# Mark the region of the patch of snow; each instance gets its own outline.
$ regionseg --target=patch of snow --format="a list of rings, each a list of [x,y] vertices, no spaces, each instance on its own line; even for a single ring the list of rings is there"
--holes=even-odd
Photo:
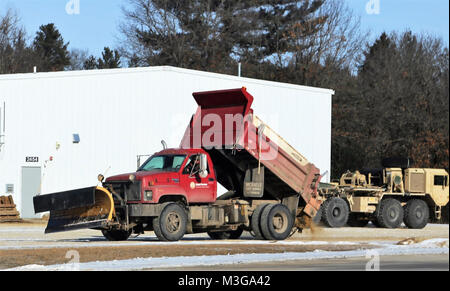
[[[29,265],[11,269],[8,270],[19,271],[41,270],[50,271],[83,270],[107,270],[111,271],[124,270],[137,270],[157,268],[159,269],[181,267],[223,265],[244,264],[284,261],[303,260],[332,259],[340,259],[360,257],[365,257],[370,252],[375,252],[381,256],[404,255],[414,255],[449,254],[448,239],[432,239],[413,245],[401,246],[403,245],[391,245],[384,248],[367,250],[339,251],[316,251],[300,253],[291,252],[271,254],[243,254],[229,255],[178,257],[148,258],[139,258],[124,260],[102,261],[73,264],[66,264],[45,266],[39,265]],[[446,242],[446,246],[441,245]]]

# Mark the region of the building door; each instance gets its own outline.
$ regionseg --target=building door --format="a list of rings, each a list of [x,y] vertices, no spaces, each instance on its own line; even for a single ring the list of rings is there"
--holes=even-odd
[[[33,197],[37,195],[39,191],[40,187],[41,179],[41,167],[22,167],[22,174],[21,187],[22,191],[21,202],[21,218],[39,218],[40,216],[35,214],[34,212]]]

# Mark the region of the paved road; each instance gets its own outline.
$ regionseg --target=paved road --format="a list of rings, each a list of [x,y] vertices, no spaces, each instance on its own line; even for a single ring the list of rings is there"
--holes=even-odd
[[[368,259],[362,258],[351,258],[347,259],[333,259],[325,260],[276,262],[270,263],[244,264],[229,266],[219,266],[197,267],[174,269],[170,270],[189,271],[364,271],[368,263]],[[388,256],[380,258],[380,271],[449,271],[449,257],[446,255],[420,255],[408,256],[404,255],[402,256]]]

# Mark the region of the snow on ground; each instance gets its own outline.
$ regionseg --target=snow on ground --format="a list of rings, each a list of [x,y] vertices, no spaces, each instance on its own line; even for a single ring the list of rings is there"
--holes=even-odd
[[[384,256],[401,255],[424,255],[449,254],[449,238],[442,239],[432,239],[409,245],[390,245],[385,243],[383,247],[377,249],[365,250],[343,251],[319,251],[298,253],[258,254],[246,254],[207,256],[177,257],[149,258],[139,258],[124,260],[102,261],[73,264],[52,265],[48,266],[36,265],[28,265],[8,270],[21,271],[39,270],[46,271],[94,270],[139,270],[156,268],[160,269],[165,268],[202,266],[243,264],[285,261],[307,260],[328,259],[338,259],[373,256],[374,255]]]

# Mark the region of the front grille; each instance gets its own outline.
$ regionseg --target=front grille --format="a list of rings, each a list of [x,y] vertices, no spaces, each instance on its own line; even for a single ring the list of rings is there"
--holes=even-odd
[[[133,183],[129,183],[131,184],[126,185],[125,190],[126,196],[128,201],[140,201],[141,199],[141,183],[140,181],[136,181]]]
[[[136,181],[133,183],[126,181],[128,182],[118,181],[109,181],[106,183],[104,183],[104,185],[107,189],[112,190],[113,190],[115,194],[120,196],[123,199],[129,201],[141,201],[141,181]]]

